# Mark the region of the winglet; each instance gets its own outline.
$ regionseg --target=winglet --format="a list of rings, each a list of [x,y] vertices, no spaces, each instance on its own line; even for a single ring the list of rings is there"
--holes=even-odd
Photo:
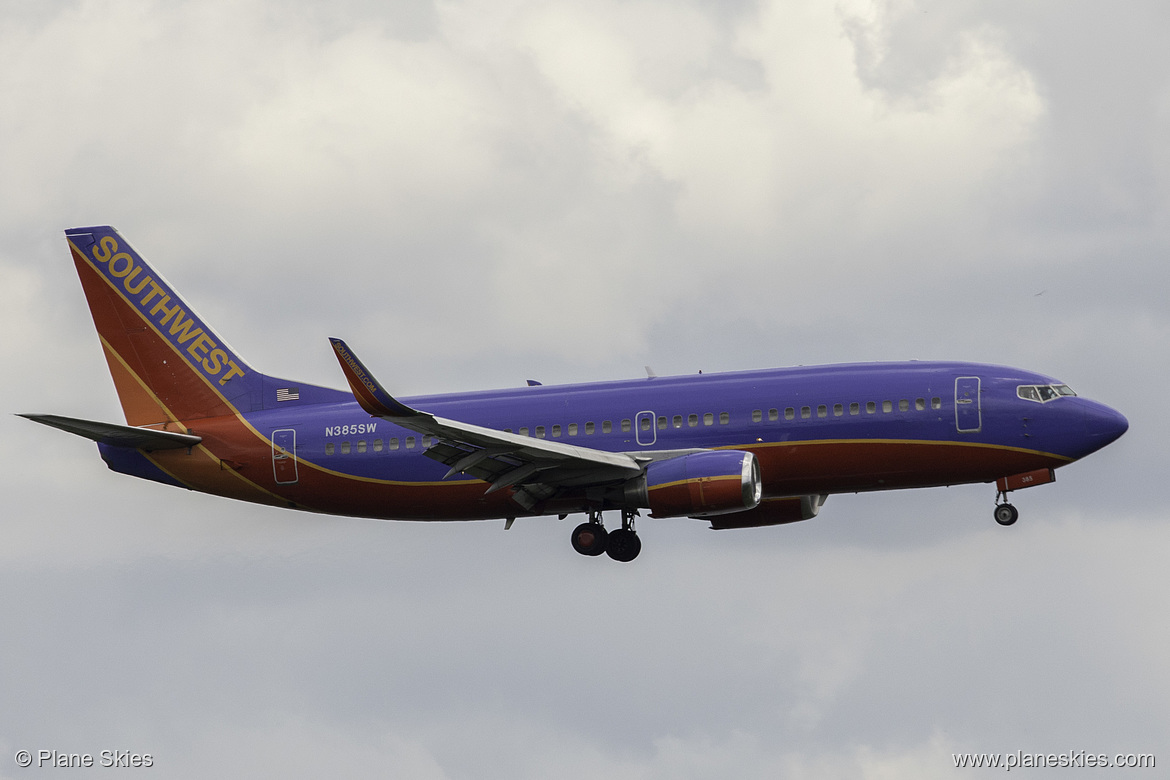
[[[422,416],[425,414],[400,403],[387,393],[356,356],[341,339],[329,338],[353,394],[361,407],[373,416],[397,418]]]

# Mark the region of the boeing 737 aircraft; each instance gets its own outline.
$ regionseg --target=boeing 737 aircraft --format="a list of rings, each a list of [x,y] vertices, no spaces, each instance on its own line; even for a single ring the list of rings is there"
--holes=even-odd
[[[555,386],[543,386],[397,399],[391,396],[342,340],[330,339],[351,392],[261,374],[235,352],[111,226],[68,229],[66,235],[127,422],[122,425],[50,415],[23,416],[94,440],[112,471],[246,501],[317,512],[384,519],[465,520],[584,513],[588,518],[570,536],[580,554],[632,561],[642,548],[633,520],[643,508],[653,517],[699,517],[718,530],[773,525],[815,517],[829,494],[991,482],[997,485],[995,519],[1005,527],[1018,519],[1008,492],[1053,481],[1054,470],[1108,445],[1128,429],[1126,418],[1107,406],[1077,396],[1066,384],[1036,373],[998,366],[956,362],[907,362],[817,366]],[[621,526],[607,532],[601,518],[604,511],[620,512]]]

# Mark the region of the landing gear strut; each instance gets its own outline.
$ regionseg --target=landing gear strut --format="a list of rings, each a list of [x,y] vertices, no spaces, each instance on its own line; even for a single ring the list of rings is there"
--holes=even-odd
[[[634,528],[634,519],[638,514],[636,510],[622,510],[622,527],[611,532],[607,532],[603,525],[600,511],[591,511],[587,522],[577,526],[572,533],[571,542],[574,549],[582,555],[597,556],[604,552],[616,561],[629,562],[637,557],[641,549],[641,542]]]

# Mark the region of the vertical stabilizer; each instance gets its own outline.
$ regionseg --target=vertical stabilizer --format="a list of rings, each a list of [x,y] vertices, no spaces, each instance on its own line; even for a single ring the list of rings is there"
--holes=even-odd
[[[143,258],[110,226],[67,229],[66,235],[128,424],[139,426],[233,414],[263,407],[264,376],[258,373],[226,344]]]

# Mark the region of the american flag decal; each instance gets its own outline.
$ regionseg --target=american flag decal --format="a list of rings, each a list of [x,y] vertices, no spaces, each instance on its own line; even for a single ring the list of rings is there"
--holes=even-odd
[[[299,400],[299,388],[278,388],[276,392],[276,398],[277,402],[289,401],[294,400]]]

